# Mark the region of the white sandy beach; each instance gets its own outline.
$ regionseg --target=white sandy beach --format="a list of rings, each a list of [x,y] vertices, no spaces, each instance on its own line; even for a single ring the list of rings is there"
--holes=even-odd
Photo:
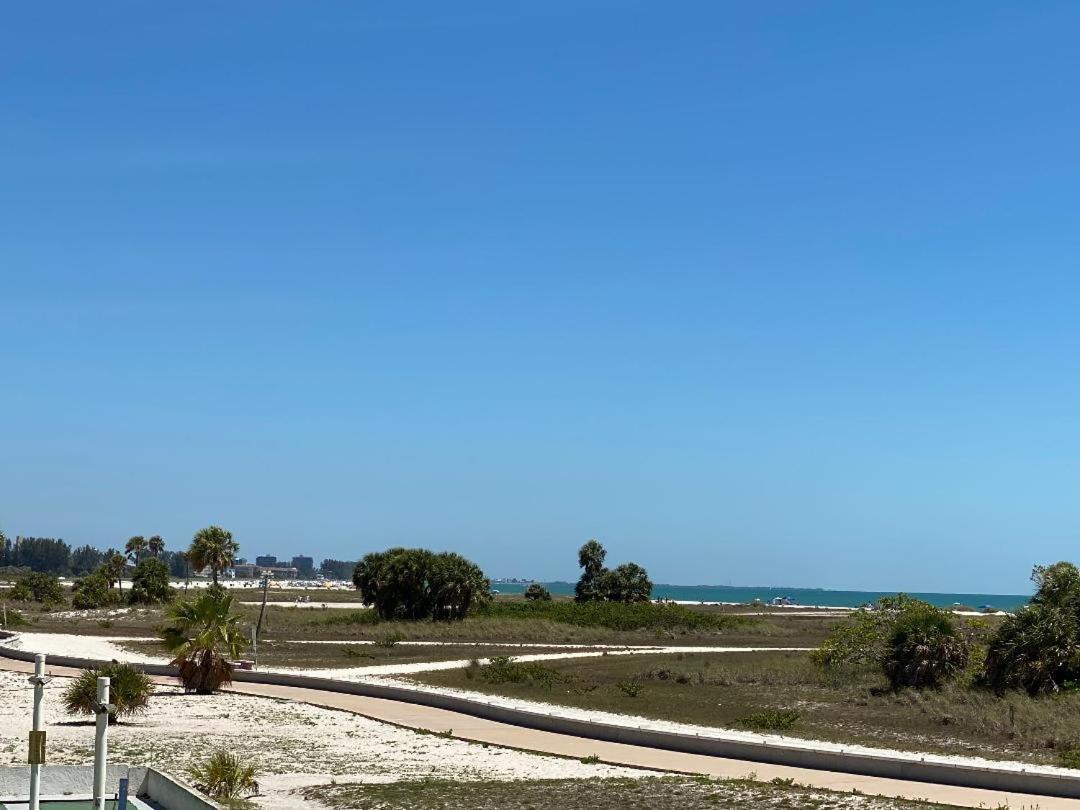
[[[216,747],[227,747],[259,767],[260,807],[275,810],[315,806],[290,793],[294,788],[331,782],[379,782],[428,777],[474,780],[631,777],[652,776],[652,772],[554,758],[418,733],[354,715],[304,704],[225,692],[212,696],[184,695],[180,688],[158,687],[146,715],[110,727],[110,759],[115,762],[148,763],[181,776],[190,762],[206,756]],[[59,695],[69,680],[57,677],[46,686],[45,719],[48,730],[50,763],[85,764],[92,762],[93,721],[64,713]],[[0,764],[17,764],[25,758],[24,741],[30,726],[31,691],[24,675],[0,671]]]

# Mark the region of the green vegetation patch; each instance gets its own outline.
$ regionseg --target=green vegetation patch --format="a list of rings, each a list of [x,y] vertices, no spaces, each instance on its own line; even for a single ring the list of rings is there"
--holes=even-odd
[[[537,810],[541,808],[570,807],[582,810],[655,810],[659,808],[742,810],[749,808],[775,808],[779,810],[925,810],[947,806],[853,794],[844,794],[786,784],[684,777],[648,777],[639,779],[601,779],[510,781],[456,781],[436,779],[411,780],[378,784],[331,784],[301,788],[303,798],[340,810],[447,810],[464,807],[474,810]]]
[[[800,718],[800,713],[794,710],[770,709],[748,715],[737,720],[736,724],[746,729],[770,732],[784,732],[792,729]]]
[[[586,602],[531,600],[496,600],[474,611],[479,616],[527,620],[543,619],[564,624],[585,627],[596,627],[619,631],[718,632],[756,624],[753,617],[729,616],[696,611],[682,605],[650,603]]]

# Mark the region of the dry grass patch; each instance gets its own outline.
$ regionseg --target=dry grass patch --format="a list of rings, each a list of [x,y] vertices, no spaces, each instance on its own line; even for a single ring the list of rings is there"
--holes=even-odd
[[[542,808],[579,808],[583,810],[655,810],[659,808],[726,810],[744,810],[751,807],[785,810],[944,810],[946,806],[919,802],[830,792],[788,785],[742,781],[719,781],[688,777],[652,777],[640,779],[565,780],[459,782],[433,779],[375,784],[331,784],[305,788],[301,792],[305,799],[314,800],[332,808],[344,810],[445,810],[466,807],[476,810],[538,810]]]

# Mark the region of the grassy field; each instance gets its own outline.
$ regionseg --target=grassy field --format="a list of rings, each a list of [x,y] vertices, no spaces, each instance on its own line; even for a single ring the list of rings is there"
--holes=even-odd
[[[428,673],[412,677],[425,683],[579,707],[696,724],[783,733],[803,737],[894,748],[1057,764],[1064,753],[1080,747],[1080,692],[1034,700],[1017,693],[999,697],[987,691],[949,686],[939,690],[889,692],[883,677],[874,673],[830,675],[815,666],[804,652],[749,653],[618,656]]]
[[[817,646],[842,618],[783,614],[764,616],[732,616],[707,608],[651,605],[577,605],[567,600],[537,605],[518,599],[497,599],[491,606],[460,622],[405,621],[383,622],[369,609],[266,607],[264,637],[271,639],[342,640],[377,640],[393,634],[402,639],[468,643],[489,642],[512,644],[717,645],[736,646]],[[40,606],[21,605],[21,613],[30,623],[26,630],[102,635],[154,636],[166,620],[164,608],[117,608],[100,611],[42,610]],[[259,613],[258,605],[240,605],[245,624],[255,624]]]
[[[946,806],[919,802],[831,792],[778,783],[762,783],[739,780],[718,781],[691,777],[656,777],[639,779],[502,781],[464,782],[432,779],[361,785],[357,784],[320,785],[302,789],[304,797],[341,810],[454,810],[465,807],[475,810],[537,810],[541,808],[579,808],[583,810],[655,810],[659,808],[726,810],[745,810],[752,807],[782,810],[946,810]]]

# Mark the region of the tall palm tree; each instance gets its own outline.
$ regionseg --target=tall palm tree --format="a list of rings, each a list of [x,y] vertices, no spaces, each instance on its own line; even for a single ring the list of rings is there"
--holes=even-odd
[[[233,540],[231,532],[215,525],[200,530],[195,534],[188,553],[191,564],[197,571],[209,567],[212,573],[213,584],[218,584],[219,573],[231,565],[239,549],[239,544]]]
[[[129,560],[136,564],[138,563],[141,556],[147,550],[147,540],[142,536],[132,536],[127,542],[125,548],[125,552]]]
[[[116,551],[106,560],[105,564],[106,573],[110,580],[110,587],[114,582],[118,585],[121,596],[122,594],[122,577],[126,568],[127,561],[124,555]]]
[[[165,542],[162,537],[158,535],[153,535],[147,541],[147,550],[155,557],[160,557],[165,548]]]
[[[233,595],[223,589],[202,591],[195,599],[176,603],[170,609],[170,617],[174,623],[161,633],[167,647],[175,656],[171,663],[179,669],[178,676],[186,691],[209,695],[232,681],[233,666],[229,659],[239,657],[247,643],[240,626],[241,616],[233,612]]]

